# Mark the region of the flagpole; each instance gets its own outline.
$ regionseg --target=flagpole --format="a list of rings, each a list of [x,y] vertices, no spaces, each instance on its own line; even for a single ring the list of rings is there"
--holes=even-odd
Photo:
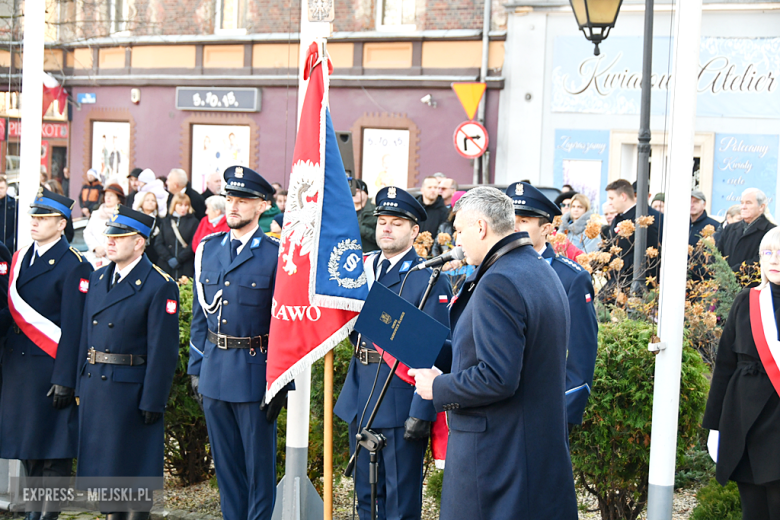
[[[324,467],[323,473],[324,481],[323,489],[324,511],[324,520],[332,520],[333,514],[333,386],[334,364],[334,351],[330,350],[325,356],[324,367],[324,453],[323,463]]]

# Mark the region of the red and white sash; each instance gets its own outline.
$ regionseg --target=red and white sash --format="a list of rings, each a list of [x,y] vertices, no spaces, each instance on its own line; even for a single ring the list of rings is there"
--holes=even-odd
[[[61,335],[61,329],[55,324],[32,308],[19,294],[16,286],[17,280],[24,257],[30,246],[16,252],[13,257],[9,282],[9,293],[8,297],[9,309],[16,324],[27,337],[36,345],[53,358],[56,358],[57,350]]]
[[[750,291],[750,318],[753,337],[763,366],[778,395],[780,395],[780,342],[778,338],[778,333],[772,299],[771,289],[768,285],[761,289],[756,288]]]

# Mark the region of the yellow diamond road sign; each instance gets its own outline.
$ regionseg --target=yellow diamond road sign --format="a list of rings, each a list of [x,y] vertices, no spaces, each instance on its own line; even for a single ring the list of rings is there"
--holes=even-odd
[[[486,88],[486,84],[478,82],[466,82],[462,83],[452,83],[452,87],[459,99],[469,119],[473,120],[475,114]]]

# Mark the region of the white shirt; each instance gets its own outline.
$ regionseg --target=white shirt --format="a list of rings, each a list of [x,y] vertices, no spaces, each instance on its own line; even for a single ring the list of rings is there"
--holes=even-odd
[[[117,283],[123,280],[135,267],[140,261],[144,257],[141,254],[139,257],[129,264],[120,270],[116,270],[116,266],[113,277],[115,278],[117,272],[119,275],[119,280],[117,280]]]
[[[391,258],[387,258],[383,251],[381,254],[379,260],[377,264],[377,269],[379,269],[381,265],[384,260],[389,260],[390,264],[386,271],[380,274],[383,275],[388,272],[412,249],[413,245],[404,251],[398,254]]]
[[[246,233],[240,238],[235,236],[235,231],[231,229],[230,238],[231,236],[231,241],[236,239],[241,241],[241,245],[238,247],[236,255],[240,254],[246,245],[256,232],[259,226],[258,223],[253,229]]]
[[[36,258],[37,257],[41,257],[53,247],[61,240],[61,235],[60,238],[49,243],[41,247],[37,241],[34,242],[34,248],[32,257],[29,265],[32,266]]]

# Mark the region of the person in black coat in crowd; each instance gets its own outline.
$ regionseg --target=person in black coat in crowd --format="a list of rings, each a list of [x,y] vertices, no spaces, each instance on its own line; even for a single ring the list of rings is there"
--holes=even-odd
[[[443,199],[438,193],[438,189],[439,179],[430,175],[424,179],[422,184],[421,193],[416,199],[424,208],[428,216],[426,220],[420,223],[420,234],[426,231],[430,233],[435,242],[437,235],[439,226],[446,221],[450,213],[450,209],[445,204]]]
[[[153,244],[160,267],[177,281],[182,276],[192,277],[194,273],[194,253],[190,245],[199,224],[199,220],[193,213],[188,195],[178,194],[173,196],[169,209],[169,215],[159,221],[160,233],[153,240]]]
[[[717,244],[718,249],[725,257],[732,270],[736,272],[740,270],[743,263],[755,266],[759,263],[758,247],[764,235],[771,229],[775,227],[774,223],[770,222],[765,214],[768,202],[767,196],[760,190],[756,188],[748,188],[741,195],[741,211],[742,221],[731,224],[724,229]]]
[[[16,245],[17,241],[16,236],[17,207],[15,199],[8,195],[8,184],[5,176],[0,175],[0,239],[12,254],[16,249]]]
[[[780,520],[780,375],[776,372],[779,361],[770,350],[769,345],[778,340],[778,319],[780,312],[780,229],[774,228],[765,234],[758,248],[763,283],[757,289],[746,288],[735,298],[721,336],[708,400],[702,425],[711,431],[708,446],[716,461],[716,480],[724,486],[731,480],[736,482],[740,492],[743,520]]]
[[[128,175],[128,182],[129,192],[126,198],[125,206],[129,208],[133,208],[135,198],[138,192],[138,178],[144,169],[140,168],[134,168]]]
[[[205,200],[202,195],[192,188],[189,184],[189,180],[185,171],[181,169],[175,168],[170,171],[168,176],[165,181],[166,186],[169,193],[167,205],[170,209],[173,196],[177,194],[185,194],[189,199],[192,210],[197,218],[198,222],[206,215],[206,209]]]

